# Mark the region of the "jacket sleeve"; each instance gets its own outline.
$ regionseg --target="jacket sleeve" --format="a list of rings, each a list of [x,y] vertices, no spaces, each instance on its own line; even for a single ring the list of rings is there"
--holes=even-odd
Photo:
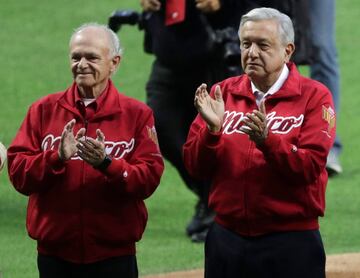
[[[217,157],[222,145],[222,129],[218,132],[214,133],[210,132],[206,126],[206,124],[203,120],[199,114],[192,124],[190,128],[187,140],[183,148],[183,157],[185,166],[189,172],[191,176],[192,176],[200,180],[210,180],[215,173],[216,167]]]
[[[8,171],[10,179],[16,190],[25,195],[29,195],[33,193],[37,193],[45,189],[50,186],[55,177],[62,175],[65,171],[65,164],[59,159],[57,151],[53,150],[43,151],[41,148],[40,132],[41,128],[41,118],[37,115],[42,112],[34,105],[30,107],[30,108],[20,128],[8,150]]]
[[[145,199],[153,193],[159,184],[164,168],[164,163],[159,149],[152,111],[149,108],[141,117],[138,123],[139,127],[135,139],[135,147],[134,152],[129,159],[113,159],[111,163],[104,173],[108,178],[111,184],[120,185],[124,188],[125,192],[137,199]]]
[[[321,95],[321,97],[314,97],[310,100],[304,115],[304,119],[297,142],[289,142],[281,136],[276,134],[270,133],[264,144],[258,147],[264,154],[266,159],[270,165],[283,174],[296,182],[303,183],[303,182],[310,183],[317,179],[326,166],[327,156],[329,151],[333,144],[335,137],[335,112],[330,92],[325,93],[317,90],[314,95]]]

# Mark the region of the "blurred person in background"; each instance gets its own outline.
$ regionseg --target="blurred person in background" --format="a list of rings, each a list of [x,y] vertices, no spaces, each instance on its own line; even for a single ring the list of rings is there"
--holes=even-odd
[[[312,48],[312,61],[310,65],[310,77],[326,85],[332,94],[337,116],[339,115],[340,103],[340,79],[338,59],[335,38],[335,0],[330,0],[326,1],[309,1],[310,29]],[[342,145],[339,137],[337,134],[334,144],[329,153],[326,167],[330,177],[342,173],[342,167],[339,160],[339,156],[342,150]]]
[[[184,149],[184,162],[190,173],[200,179],[212,180],[209,197],[209,205],[216,213],[215,221],[209,230],[205,244],[205,278],[251,277],[256,278],[281,277],[304,278],[325,278],[325,253],[319,229],[318,218],[324,215],[325,203],[325,190],[327,182],[326,159],[335,138],[335,110],[330,92],[322,83],[300,75],[294,63],[289,61],[295,50],[293,24],[288,16],[273,8],[256,8],[242,16],[239,31],[242,67],[245,74],[227,79],[213,86],[209,95],[206,83],[199,86],[195,94],[194,103],[199,113],[192,125]]]
[[[8,170],[11,181],[17,191],[29,197],[26,226],[30,237],[37,240],[39,278],[62,278],[66,277],[87,278],[96,277],[113,278],[117,277],[131,278],[138,277],[135,243],[141,239],[147,220],[147,212],[144,202],[154,191],[159,183],[164,167],[157,141],[152,110],[145,104],[119,93],[110,78],[118,67],[121,57],[121,49],[119,39],[115,33],[103,25],[93,23],[83,25],[75,30],[70,40],[70,63],[74,81],[72,85],[64,91],[46,96],[32,104],[16,136],[8,150]]]
[[[149,80],[146,87],[148,105],[153,109],[159,138],[160,148],[164,156],[177,170],[188,188],[195,193],[197,200],[194,215],[186,227],[186,233],[195,242],[204,241],[208,228],[213,223],[214,213],[207,207],[208,191],[210,185],[209,181],[200,181],[189,175],[183,164],[182,151],[190,125],[196,115],[196,110],[192,104],[193,93],[200,83],[204,82],[209,86],[233,73],[227,72],[228,65],[224,65],[224,54],[223,47],[226,41],[215,51],[213,45],[214,31],[232,27],[236,42],[234,52],[239,52],[236,68],[240,70],[240,52],[238,46],[237,28],[243,10],[251,4],[245,4],[252,1],[222,0],[139,0],[144,12],[148,12],[148,16],[145,26],[148,42],[148,48],[155,56]]]

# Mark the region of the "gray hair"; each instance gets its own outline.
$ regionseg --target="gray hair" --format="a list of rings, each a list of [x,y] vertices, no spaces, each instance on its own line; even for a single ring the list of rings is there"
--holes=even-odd
[[[79,27],[74,30],[71,36],[70,41],[71,42],[74,36],[75,35],[81,31],[89,27],[99,28],[100,29],[105,31],[108,35],[110,40],[110,44],[109,48],[111,56],[113,57],[118,56],[116,55],[122,56],[123,52],[123,50],[121,46],[120,41],[116,33],[113,31],[107,26],[102,24],[94,23],[85,23]]]
[[[271,20],[275,20],[278,24],[279,28],[279,33],[281,41],[285,45],[289,43],[294,43],[294,29],[293,24],[289,16],[283,13],[282,13],[275,9],[262,7],[263,8],[257,8],[250,10],[247,14],[243,15],[240,22],[239,33],[244,24],[249,21]]]

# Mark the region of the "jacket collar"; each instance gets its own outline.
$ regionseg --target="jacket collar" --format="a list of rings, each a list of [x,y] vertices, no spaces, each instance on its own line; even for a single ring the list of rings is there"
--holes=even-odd
[[[286,98],[301,95],[301,91],[300,74],[297,69],[293,62],[290,62],[286,64],[289,69],[289,73],[288,77],[283,84],[279,90],[275,94],[268,97],[269,98]],[[247,75],[243,73],[243,75],[236,77],[234,81],[229,85],[229,89],[232,94],[238,95],[249,98],[254,99],[254,97],[251,86],[251,82]]]
[[[121,112],[122,108],[121,107],[120,96],[121,96],[110,79],[107,86],[100,96],[96,99],[97,107],[93,118],[97,118],[102,117]],[[59,105],[60,105],[71,112],[81,117],[80,113],[76,106],[76,101],[80,100],[79,94],[78,92],[76,83],[74,82],[60,97],[58,101]]]

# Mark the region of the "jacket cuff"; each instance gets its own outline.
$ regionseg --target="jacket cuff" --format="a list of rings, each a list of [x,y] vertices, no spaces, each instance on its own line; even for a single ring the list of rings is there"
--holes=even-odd
[[[222,128],[220,131],[216,132],[212,132],[206,127],[205,126],[203,141],[205,145],[210,146],[215,146],[219,144],[222,134]]]
[[[52,151],[49,157],[48,162],[48,163],[51,167],[53,169],[58,172],[65,170],[65,166],[67,162],[60,159],[57,151],[53,150],[55,151]]]
[[[278,136],[270,132],[269,131],[268,136],[262,145],[258,145],[257,148],[263,152],[265,154],[270,153],[274,151],[280,146],[281,142],[281,138]]]
[[[112,159],[112,160],[108,167],[103,171],[102,172],[111,179],[112,178],[118,177],[120,173],[120,175],[124,181],[128,175],[128,173],[125,168],[124,165],[124,160],[122,159]]]

